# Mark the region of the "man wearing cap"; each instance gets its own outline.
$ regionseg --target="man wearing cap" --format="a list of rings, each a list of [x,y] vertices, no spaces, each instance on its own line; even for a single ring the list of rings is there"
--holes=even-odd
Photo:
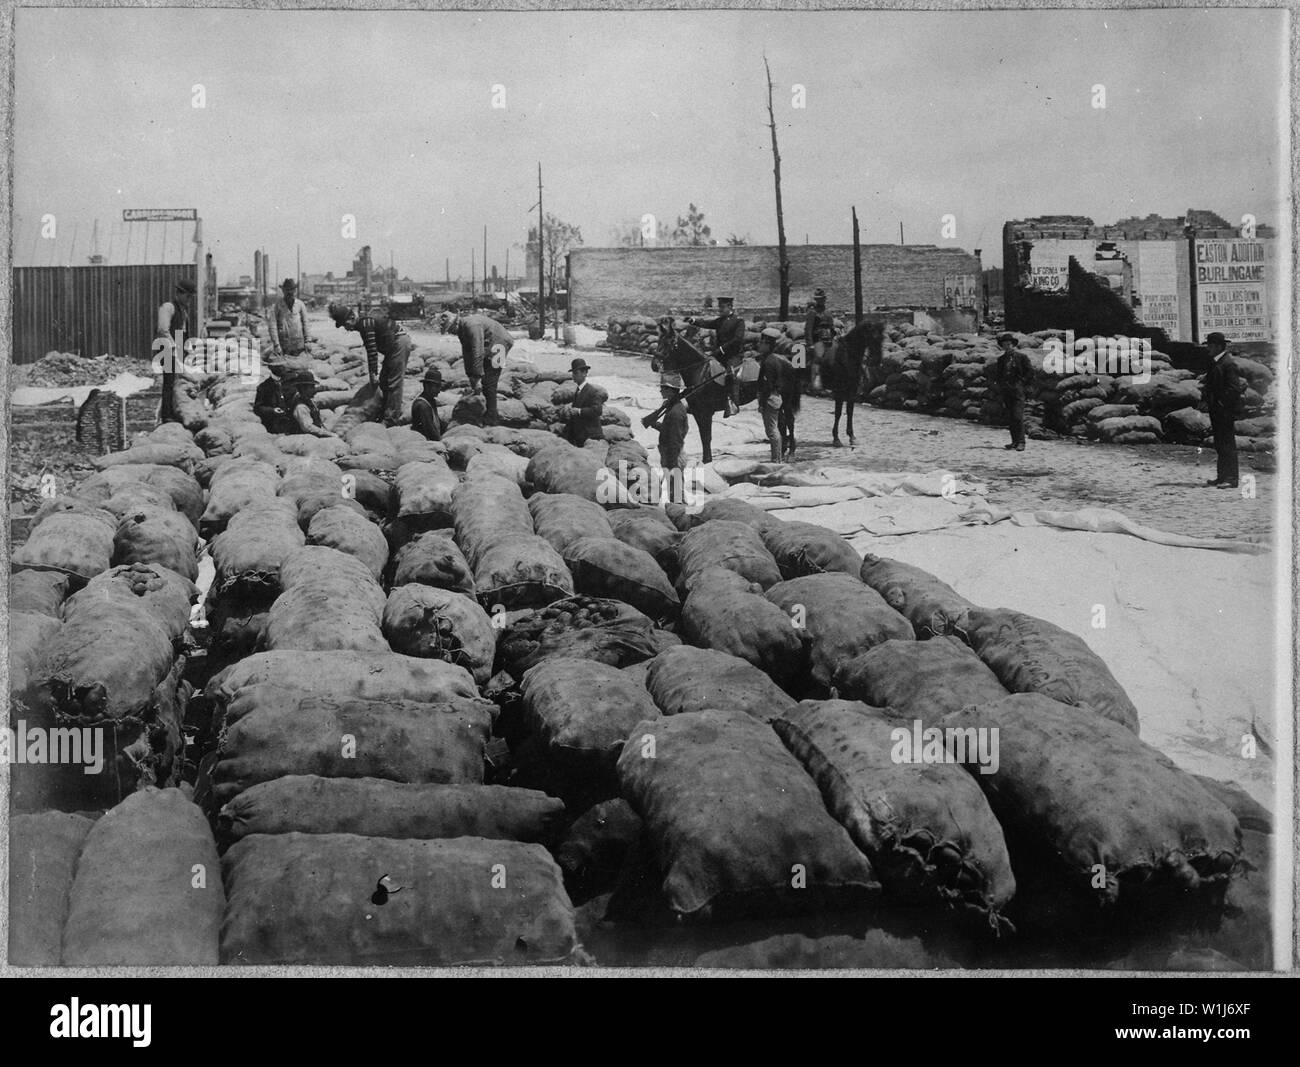
[[[1003,332],[996,337],[1002,351],[993,368],[992,377],[1006,410],[1011,440],[1003,449],[1021,451],[1025,450],[1024,412],[1027,389],[1033,378],[1033,368],[1029,357],[1016,347],[1015,333]]]
[[[794,415],[798,408],[799,392],[796,370],[791,363],[776,352],[771,339],[764,337],[757,343],[760,363],[757,385],[757,397],[766,437],[770,446],[772,462],[780,462],[794,453]]]
[[[1239,473],[1234,424],[1246,386],[1234,361],[1227,351],[1228,341],[1221,332],[1212,332],[1206,336],[1206,345],[1211,361],[1203,382],[1202,390],[1210,420],[1217,459],[1217,474],[1205,485],[1219,488],[1237,488],[1239,481]]]
[[[688,407],[682,399],[682,389],[661,380],[660,390],[665,403],[659,415],[648,423],[646,427],[658,430],[659,467],[665,472],[682,472],[682,454],[688,431]]]
[[[608,394],[603,388],[588,381],[589,366],[583,359],[577,358],[571,362],[571,375],[576,387],[574,398],[568,405],[561,405],[560,414],[565,423],[564,438],[579,448],[588,440],[602,440],[601,418],[604,403],[608,401]]]
[[[297,298],[297,283],[291,278],[286,278],[282,284],[282,297],[277,299],[268,311],[266,319],[271,349],[269,358],[273,360],[293,359],[304,353],[311,338],[308,329],[305,303]]]
[[[345,305],[331,304],[328,311],[337,327],[360,333],[366,350],[370,385],[378,384],[384,403],[382,419],[386,426],[395,426],[401,421],[403,380],[412,345],[410,337],[398,320],[380,312],[368,311],[364,313]],[[382,377],[379,373],[379,358],[383,355]]]
[[[702,329],[715,331],[718,357],[725,365],[727,373],[728,406],[723,418],[737,414],[739,410],[739,371],[743,358],[745,321],[733,313],[734,299],[729,296],[718,296],[717,301],[719,316],[702,321],[688,316],[686,322]]]
[[[805,320],[804,339],[805,348],[808,355],[807,366],[822,366],[822,362],[832,351],[837,334],[834,316],[826,308],[827,297],[824,289],[816,288],[813,301],[808,307]]]
[[[487,316],[476,314],[460,314],[450,310],[440,315],[440,324],[443,332],[457,337],[461,344],[463,368],[470,381],[471,395],[482,395],[484,399],[484,422],[488,425],[496,425],[498,420],[497,403],[498,383],[514,340],[502,324]]]
[[[443,387],[443,381],[438,367],[431,364],[426,370],[423,380],[423,392],[413,401],[411,428],[431,441],[441,440],[443,428],[437,412],[437,398]]]
[[[196,291],[196,285],[187,279],[179,279],[176,284],[172,300],[162,303],[157,311],[154,352],[162,352],[162,393],[159,414],[159,423],[180,421],[175,402],[176,372],[184,357],[190,326],[190,304]]]

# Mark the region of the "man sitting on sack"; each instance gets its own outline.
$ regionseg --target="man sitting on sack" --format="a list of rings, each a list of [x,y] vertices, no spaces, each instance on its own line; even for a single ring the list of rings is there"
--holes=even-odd
[[[437,398],[443,387],[443,379],[437,366],[432,364],[426,370],[423,380],[423,392],[413,403],[412,410],[411,428],[431,441],[441,440],[444,429],[437,413]]]
[[[332,438],[339,436],[324,427],[322,417],[314,399],[317,382],[310,369],[289,367],[279,361],[268,365],[272,374],[259,385],[254,400],[254,410],[269,432],[276,434],[308,434],[318,437]]]
[[[571,375],[576,387],[575,395],[569,404],[560,406],[559,413],[564,423],[563,438],[579,448],[588,440],[603,440],[601,421],[604,403],[608,401],[608,393],[601,387],[587,380],[589,365],[580,357],[571,362]]]

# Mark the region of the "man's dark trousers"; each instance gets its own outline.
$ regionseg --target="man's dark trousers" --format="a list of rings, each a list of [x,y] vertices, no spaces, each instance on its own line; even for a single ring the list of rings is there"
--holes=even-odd
[[[1234,422],[1230,416],[1216,416],[1211,417],[1213,440],[1217,458],[1217,482],[1227,482],[1235,484],[1239,481],[1239,468],[1235,437]]]
[[[1007,410],[1008,426],[1010,431],[1012,443],[1018,445],[1025,443],[1025,396],[1021,391],[1004,394],[1003,403]]]

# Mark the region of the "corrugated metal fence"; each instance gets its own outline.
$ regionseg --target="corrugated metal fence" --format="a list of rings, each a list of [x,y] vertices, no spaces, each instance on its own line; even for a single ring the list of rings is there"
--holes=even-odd
[[[158,306],[170,298],[178,280],[185,278],[197,284],[197,266],[188,264],[51,267],[18,267],[13,269],[13,363],[33,363],[52,350],[95,356],[107,355],[150,357]]]

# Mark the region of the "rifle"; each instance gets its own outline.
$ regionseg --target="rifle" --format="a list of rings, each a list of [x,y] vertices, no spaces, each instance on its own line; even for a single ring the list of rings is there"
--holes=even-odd
[[[655,411],[641,419],[643,427],[650,429],[653,422],[657,421],[677,400],[686,401],[697,392],[714,381],[713,377],[705,377],[696,385],[680,393],[672,400],[666,400]],[[707,362],[707,357],[682,337],[678,331],[674,329],[675,342],[679,344],[685,344],[693,350],[700,357],[701,361]]]

